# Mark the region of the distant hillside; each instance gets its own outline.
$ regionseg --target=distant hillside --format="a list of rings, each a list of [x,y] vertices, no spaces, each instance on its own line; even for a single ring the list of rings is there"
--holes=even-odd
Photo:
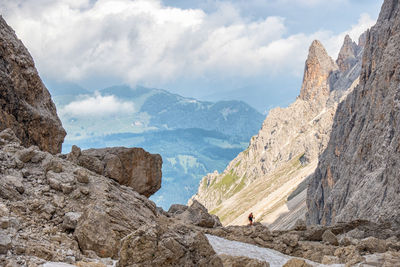
[[[160,205],[167,209],[171,203],[185,203],[196,192],[199,181],[207,173],[215,170],[222,171],[226,164],[248,145],[248,140],[259,130],[264,116],[242,101],[224,101],[216,103],[187,98],[159,89],[154,89],[142,87],[131,88],[127,86],[114,86],[92,93],[82,90],[51,89],[56,93],[53,98],[56,104],[60,117],[67,132],[67,136],[63,146],[63,153],[69,152],[72,145],[76,144],[83,149],[110,146],[142,147],[152,153],[158,153],[162,155],[164,161],[163,168],[163,181],[162,188],[152,198]],[[126,113],[121,112],[106,114],[99,110],[98,114],[81,114],[77,112],[71,112],[69,107],[74,106],[85,105],[85,100],[90,99],[93,103],[107,97],[107,101],[114,101],[122,105],[131,103],[134,111]]]

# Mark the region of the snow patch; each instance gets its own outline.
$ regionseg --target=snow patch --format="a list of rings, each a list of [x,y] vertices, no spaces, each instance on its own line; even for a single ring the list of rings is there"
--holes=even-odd
[[[217,254],[225,254],[233,256],[243,256],[260,260],[268,262],[270,265],[270,267],[279,267],[283,266],[286,262],[294,257],[289,256],[281,253],[272,249],[264,248],[242,242],[234,241],[229,240],[212,235],[206,234],[206,236],[211,245]],[[306,262],[314,266],[330,266],[334,267],[345,266],[340,264],[326,265],[321,264],[306,260]]]

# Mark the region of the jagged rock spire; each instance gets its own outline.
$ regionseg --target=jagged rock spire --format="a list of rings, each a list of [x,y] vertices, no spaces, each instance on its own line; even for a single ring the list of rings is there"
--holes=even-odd
[[[326,100],[330,92],[328,79],[330,74],[334,71],[337,70],[337,66],[327,52],[323,46],[318,40],[314,40],[309,48],[309,52],[307,60],[306,60],[304,73],[303,82],[300,93],[300,98],[306,101],[317,101]]]
[[[357,61],[356,58],[358,53],[360,49],[358,45],[351,39],[349,35],[346,35],[344,41],[344,42],[339,53],[338,58],[336,61],[340,71],[343,73],[347,71],[352,67],[354,66]]]

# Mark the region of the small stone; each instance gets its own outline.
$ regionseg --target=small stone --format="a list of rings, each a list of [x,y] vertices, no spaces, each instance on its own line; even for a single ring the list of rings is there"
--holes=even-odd
[[[298,219],[295,224],[294,226],[294,230],[301,231],[303,231],[307,229],[305,221],[302,219]]]
[[[356,243],[356,241],[352,238],[347,236],[343,236],[339,241],[339,245],[342,246],[346,246],[355,245]]]
[[[76,162],[79,157],[81,154],[81,150],[78,146],[74,145],[73,145],[71,149],[71,151],[67,156],[67,160],[74,162]]]
[[[32,157],[30,161],[33,163],[38,163],[42,161],[45,157],[45,153],[41,152],[36,153],[33,157]]]
[[[24,163],[20,160],[16,158],[15,161],[16,166],[18,169],[22,169],[24,167]]]
[[[312,265],[308,264],[305,260],[296,258],[292,258],[294,259],[291,259],[284,264],[283,267],[312,267]]]
[[[74,264],[76,259],[75,260],[75,256],[74,256],[68,255],[70,256],[66,256],[64,261],[67,263],[72,264]]]
[[[84,195],[89,195],[90,192],[88,188],[84,187],[80,187],[80,192]]]
[[[31,146],[31,147],[21,150],[20,150],[16,153],[16,157],[24,163],[26,163],[30,161],[37,153],[38,148],[35,146]]]
[[[78,182],[86,184],[89,182],[89,176],[87,171],[81,168],[76,170],[75,169],[74,175],[75,173]]]
[[[298,235],[294,234],[286,234],[282,236],[282,241],[287,245],[292,247],[296,247],[298,245],[299,237]]]
[[[340,245],[339,244],[337,237],[329,230],[327,230],[323,233],[322,237],[322,241],[329,244],[336,246]]]
[[[20,255],[25,254],[26,248],[23,246],[18,246],[14,247],[14,250],[17,255]]]
[[[59,191],[63,190],[61,188],[61,182],[55,179],[50,177],[50,179],[48,176],[47,180],[49,184],[50,188],[54,189],[55,190]]]
[[[10,259],[6,261],[6,263],[5,267],[19,267],[22,266],[18,264],[16,260],[12,259]]]
[[[9,175],[5,175],[3,179],[4,179],[3,181],[7,184],[13,187],[18,193],[23,194],[25,190],[25,189],[22,182],[22,178],[17,176]]]
[[[268,267],[271,265],[267,262],[258,260],[259,259],[250,258],[242,256],[234,256],[222,254],[223,255],[219,255],[219,258],[222,260],[223,266],[240,267],[244,266],[245,267]]]
[[[0,227],[3,229],[7,229],[10,225],[10,219],[7,217],[0,217]]]
[[[9,211],[5,204],[1,203],[0,204],[0,217],[7,216],[8,216],[9,212]]]
[[[324,255],[322,260],[322,264],[328,264],[326,265],[335,264],[339,264],[341,263],[339,258],[335,256]]]
[[[74,230],[76,227],[79,219],[82,215],[82,213],[80,212],[69,212],[64,215],[63,226],[63,228],[67,230]]]
[[[48,214],[53,215],[56,210],[56,208],[50,203],[46,203],[43,208],[43,211]]]
[[[316,225],[313,225],[304,232],[304,233],[306,240],[313,241],[322,241],[322,236],[324,232],[324,228],[320,226]]]
[[[359,250],[357,251],[363,252],[378,253],[382,253],[386,251],[387,249],[387,245],[385,240],[383,240],[373,237],[367,237],[369,238],[362,239],[358,244],[356,247]]]
[[[6,254],[7,252],[11,247],[11,238],[9,236],[2,233],[0,233],[0,254]]]
[[[61,184],[61,189],[64,194],[69,194],[73,191],[75,187],[73,185],[67,184]]]
[[[51,171],[53,171],[55,173],[61,173],[63,171],[63,167],[61,161],[57,160],[53,158],[54,159],[52,159],[46,163],[44,165],[46,172]]]

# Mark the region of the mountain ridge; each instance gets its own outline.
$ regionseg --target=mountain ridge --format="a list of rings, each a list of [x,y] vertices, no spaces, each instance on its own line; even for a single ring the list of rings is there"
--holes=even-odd
[[[212,213],[219,216],[223,224],[237,224],[242,225],[247,223],[247,214],[253,211],[256,215],[256,220],[267,224],[274,229],[278,227],[285,229],[291,227],[297,219],[305,216],[306,208],[305,201],[306,179],[316,168],[319,154],[322,153],[328,142],[333,119],[337,105],[356,85],[358,81],[354,74],[361,62],[361,54],[357,54],[357,64],[342,73],[336,64],[327,54],[325,49],[319,41],[314,41],[310,47],[304,70],[304,79],[298,99],[287,108],[277,108],[270,111],[259,133],[251,139],[249,147],[238,155],[227,167],[223,173],[216,172],[203,178],[199,186],[198,193],[191,199],[196,199],[209,209]],[[343,85],[349,84],[349,79],[354,79],[347,90],[343,90]],[[342,53],[340,58],[347,58]],[[347,45],[345,40],[343,47]]]

